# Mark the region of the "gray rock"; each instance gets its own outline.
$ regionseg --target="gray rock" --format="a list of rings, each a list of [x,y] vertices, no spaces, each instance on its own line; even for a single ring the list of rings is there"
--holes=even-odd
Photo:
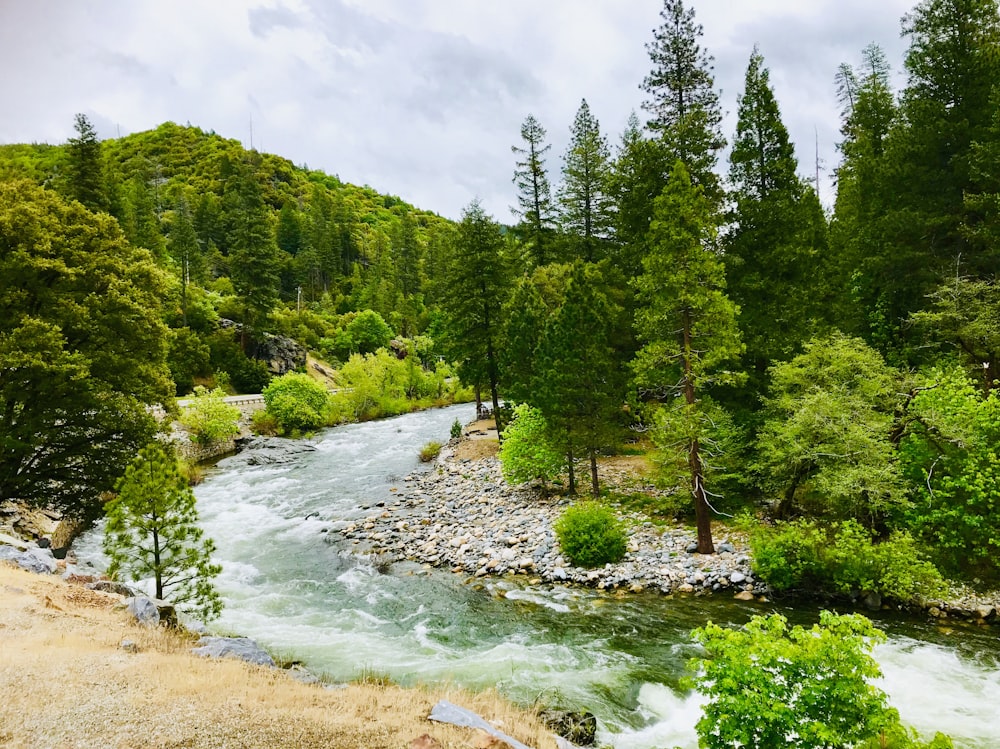
[[[111,593],[127,598],[131,598],[140,595],[139,593],[123,583],[107,580],[100,580],[85,584],[86,588],[92,590]]]
[[[735,547],[731,543],[725,542],[719,543],[716,549],[718,553],[735,553]]]
[[[240,465],[265,465],[284,464],[294,462],[303,453],[315,451],[316,447],[309,443],[297,440],[268,437],[255,437],[240,444],[241,451],[235,455],[220,461],[219,465],[224,467]]]
[[[25,570],[39,574],[52,574],[56,572],[57,568],[56,560],[49,549],[42,549],[35,546],[28,546],[26,550],[22,551],[12,546],[0,546],[0,560],[10,560]]]
[[[743,573],[738,571],[732,573],[729,577],[730,582],[734,584],[738,584],[742,583],[747,580],[747,576]]]
[[[152,599],[145,596],[134,596],[127,599],[126,606],[127,610],[138,622],[147,626],[157,626],[160,622],[160,615],[159,608],[156,603]]]
[[[256,665],[275,667],[274,659],[252,639],[241,637],[203,637],[198,641],[198,646],[192,649],[192,653],[204,657],[231,657],[240,659]]]
[[[126,639],[121,641],[119,648],[127,652],[132,653],[137,653],[139,650],[138,644],[131,640]]]

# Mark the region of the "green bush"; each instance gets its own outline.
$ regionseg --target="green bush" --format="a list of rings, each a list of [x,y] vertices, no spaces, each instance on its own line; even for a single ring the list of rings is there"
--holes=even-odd
[[[298,431],[315,429],[324,426],[326,422],[329,397],[325,388],[306,374],[296,373],[289,373],[273,380],[263,391],[267,412],[273,416],[284,431]]]
[[[459,439],[462,437],[463,429],[462,425],[457,418],[453,423],[450,430],[450,437],[453,439]]]
[[[595,567],[619,561],[624,557],[627,547],[627,538],[624,526],[611,509],[599,503],[593,502],[584,502],[569,507],[556,522],[554,528],[562,551],[574,565],[584,567]]]
[[[549,443],[547,436],[547,423],[539,410],[523,404],[515,408],[513,419],[504,430],[504,437],[499,453],[504,479],[511,484],[518,484],[537,479],[541,480],[544,488],[549,480],[558,475],[564,465],[564,455]]]
[[[441,443],[434,441],[424,444],[419,453],[419,458],[421,462],[430,462],[438,456],[442,448]]]
[[[180,422],[189,431],[192,441],[201,444],[209,444],[221,442],[239,433],[238,422],[241,414],[238,408],[224,402],[225,392],[220,388],[210,391],[200,386],[195,388],[195,394],[189,405],[181,411]]]
[[[852,596],[861,593],[876,593],[886,598],[906,603],[943,595],[946,586],[938,570],[924,558],[914,539],[906,532],[896,532],[880,543],[856,521],[848,520],[824,528],[814,521],[799,520],[772,527],[760,527],[751,532],[754,572],[776,590],[806,590]]]

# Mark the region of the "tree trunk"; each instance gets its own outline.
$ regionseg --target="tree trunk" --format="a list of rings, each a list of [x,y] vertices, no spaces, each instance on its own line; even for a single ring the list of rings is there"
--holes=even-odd
[[[159,600],[163,600],[162,568],[160,556],[160,546],[157,528],[153,527],[152,531],[154,558],[155,591],[155,597]]]
[[[568,491],[571,496],[576,494],[574,463],[572,447],[567,450]]]
[[[692,489],[695,505],[697,533],[698,553],[705,554],[715,554],[712,536],[710,511],[704,487],[704,480],[700,458],[700,445],[697,437],[691,437],[688,448],[688,464],[691,475]],[[691,363],[691,325],[690,314],[686,309],[683,314],[684,372],[684,389],[686,405],[693,408],[696,402]]]
[[[598,470],[596,458],[596,451],[592,449],[589,451],[590,461],[592,492],[593,496],[596,500],[599,496],[599,491]]]
[[[474,388],[475,399],[476,405],[476,419],[479,420],[482,415],[482,406],[481,389],[479,384],[477,383]]]

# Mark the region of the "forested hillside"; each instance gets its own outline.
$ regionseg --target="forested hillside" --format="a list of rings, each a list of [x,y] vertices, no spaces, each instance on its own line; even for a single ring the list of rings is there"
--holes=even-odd
[[[118,223],[130,248],[148,249],[164,291],[154,326],[178,395],[213,379],[244,391],[262,389],[270,375],[254,357],[264,334],[286,333],[336,364],[396,344],[397,353],[425,372],[443,361],[455,365],[464,382],[490,393],[502,429],[511,414],[501,403],[530,405],[545,423],[544,440],[566,457],[569,492],[576,491],[576,469],[589,470],[592,492],[600,494],[597,457],[646,432],[659,448],[665,481],[691,491],[702,553],[713,551],[710,520],[715,513],[762,507],[778,519],[804,517],[818,535],[859,533],[872,541],[930,544],[936,562],[962,574],[996,576],[1000,411],[995,388],[1000,358],[1000,19],[996,0],[923,0],[902,23],[910,47],[904,61],[891,61],[873,44],[829,75],[843,112],[836,202],[824,209],[791,144],[775,95],[764,50],[748,45],[745,85],[738,97],[736,132],[721,132],[722,106],[695,13],[680,0],[665,0],[661,25],[647,45],[652,69],[641,85],[645,121],[635,114],[612,145],[585,99],[570,124],[571,142],[561,158],[551,153],[545,126],[527,113],[511,157],[515,226],[501,226],[473,199],[458,225],[404,203],[198,129],[167,123],[151,131],[101,142],[83,115],[69,144],[0,146],[0,179],[24,179],[44,189],[11,188],[4,193],[4,233],[18,212],[69,211],[75,222],[53,232]],[[46,278],[28,239],[14,252],[5,232],[2,339],[9,362],[39,298],[7,278]],[[894,91],[891,70],[902,64],[907,84]],[[219,324],[220,317],[243,324],[239,335]]]

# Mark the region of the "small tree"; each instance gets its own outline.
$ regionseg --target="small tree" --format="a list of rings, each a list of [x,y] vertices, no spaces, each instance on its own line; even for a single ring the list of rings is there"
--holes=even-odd
[[[515,407],[513,420],[504,431],[504,437],[500,450],[500,457],[504,479],[511,484],[518,484],[537,479],[542,481],[543,493],[547,493],[547,482],[558,474],[563,464],[563,456],[547,437],[548,427],[542,413],[537,409],[523,404]]]
[[[705,749],[740,747],[747,749],[824,749],[853,746],[899,726],[899,715],[887,705],[886,694],[870,683],[882,675],[871,651],[875,644],[884,640],[884,634],[862,615],[836,615],[825,611],[820,614],[820,623],[808,629],[796,625],[790,631],[783,615],[755,616],[743,629],[726,629],[712,623],[694,631],[693,638],[705,648],[708,657],[691,663],[699,671],[693,681],[708,700],[697,726],[699,745]]]
[[[178,470],[175,457],[158,443],[154,442],[143,448],[128,467],[116,486],[118,494],[106,507],[107,521],[104,549],[111,561],[108,572],[113,577],[124,576],[133,581],[151,578],[155,581],[155,597],[168,601],[206,622],[221,614],[223,604],[211,580],[221,572],[221,566],[210,562],[215,546],[198,525],[198,516],[194,494]]]
[[[274,416],[284,430],[306,430],[319,428],[325,424],[327,410],[329,403],[329,396],[325,388],[306,374],[296,373],[289,373],[273,380],[264,390],[263,394],[267,411]]]
[[[182,410],[180,417],[181,424],[190,432],[192,441],[205,445],[221,442],[239,433],[238,421],[241,415],[239,409],[224,401],[225,393],[220,387],[210,391],[202,386],[197,386],[191,404]]]

